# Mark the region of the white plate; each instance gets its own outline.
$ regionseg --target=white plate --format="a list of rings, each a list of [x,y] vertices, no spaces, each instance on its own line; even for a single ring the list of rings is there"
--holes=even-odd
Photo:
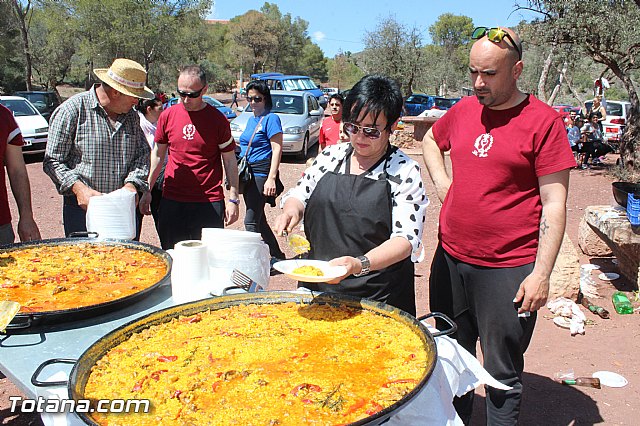
[[[294,279],[307,282],[327,282],[348,273],[344,266],[331,266],[328,262],[324,261],[303,259],[293,259],[274,263],[273,268]],[[293,270],[303,266],[313,266],[320,269],[323,273],[323,276],[314,276],[302,275],[293,273]]]
[[[609,281],[618,279],[620,276],[619,274],[611,272],[607,272],[609,273],[603,273],[599,274],[598,278],[604,281]]]
[[[599,371],[592,374],[593,377],[600,379],[601,384],[610,387],[625,387],[628,383],[627,379],[620,375],[616,373],[608,371]]]

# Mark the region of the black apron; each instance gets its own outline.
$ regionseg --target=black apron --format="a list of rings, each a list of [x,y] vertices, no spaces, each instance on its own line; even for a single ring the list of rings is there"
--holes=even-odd
[[[350,164],[353,147],[348,148],[344,159],[340,160],[334,171],[329,171],[321,178],[308,201],[304,216],[305,232],[310,243],[309,259],[323,260],[327,261],[342,256],[361,256],[389,239],[392,231],[392,200],[387,168],[390,155],[398,148],[390,146],[385,155],[366,172],[360,175],[350,175]],[[315,283],[300,282],[298,286],[317,291],[342,293],[383,302],[399,308],[415,316],[416,312],[415,300],[414,265],[409,257],[382,270],[372,271],[367,275],[359,277],[349,276],[337,284]],[[376,168],[384,160],[383,172],[378,181],[365,177],[368,172]],[[346,158],[346,174],[339,174],[340,166]]]

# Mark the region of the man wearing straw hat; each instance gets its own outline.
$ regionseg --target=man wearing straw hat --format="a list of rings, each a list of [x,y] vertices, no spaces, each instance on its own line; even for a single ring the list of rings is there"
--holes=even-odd
[[[101,83],[93,86],[89,91],[74,95],[57,108],[51,116],[48,143],[42,167],[55,184],[59,193],[64,196],[63,209],[64,234],[86,231],[86,211],[90,198],[124,188],[133,192],[144,192],[148,190],[146,179],[148,174],[150,149],[140,125],[137,112],[132,108],[140,98],[151,99],[155,94],[145,86],[146,72],[139,63],[118,57],[108,69],[93,69]]]

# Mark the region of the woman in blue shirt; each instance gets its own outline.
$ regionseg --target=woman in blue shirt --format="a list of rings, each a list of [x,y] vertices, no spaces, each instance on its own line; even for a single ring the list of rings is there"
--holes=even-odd
[[[254,175],[254,180],[247,185],[243,194],[246,206],[246,212],[244,224],[247,231],[260,233],[264,241],[269,247],[272,258],[281,259],[285,257],[266,219],[264,208],[266,201],[274,208],[277,194],[282,191],[282,184],[279,179],[278,172],[281,159],[283,134],[280,118],[275,114],[270,112],[272,107],[272,100],[269,87],[264,80],[254,80],[246,86],[247,99],[253,112],[253,116],[249,119],[246,127],[240,138],[240,156],[244,156],[249,145],[247,160],[251,167]]]

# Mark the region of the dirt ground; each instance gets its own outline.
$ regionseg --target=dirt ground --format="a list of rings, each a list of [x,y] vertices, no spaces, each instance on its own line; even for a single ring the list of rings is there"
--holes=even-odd
[[[568,330],[558,328],[552,321],[552,315],[546,307],[541,310],[533,340],[526,355],[524,379],[525,390],[521,416],[521,425],[575,425],[612,424],[629,425],[638,424],[640,388],[640,344],[640,315],[618,315],[612,308],[610,297],[615,288],[629,290],[631,284],[623,279],[607,282],[601,281],[593,274],[602,298],[593,301],[611,311],[611,319],[604,320],[586,311],[589,322],[584,336],[571,337]],[[587,205],[614,205],[611,187],[612,179],[605,168],[588,170],[572,170],[569,195],[567,233],[577,248],[578,225]],[[31,182],[35,217],[44,238],[62,237],[61,212],[61,198],[56,192],[50,180],[42,171],[41,158],[30,159],[28,170]],[[426,250],[425,260],[416,266],[417,297],[420,315],[428,312],[427,280],[430,263],[436,244],[437,222],[440,205],[426,171],[417,146],[406,146],[406,151],[423,166],[423,176],[431,202],[425,227],[423,240]],[[594,371],[609,370],[622,374],[630,381],[626,387],[597,389],[564,386],[553,382],[554,373],[573,369],[577,376],[590,376]],[[20,394],[20,390],[0,374],[0,425],[41,425],[39,418],[28,414],[20,415],[9,412],[9,396]],[[303,172],[304,162],[285,157],[280,172],[286,188],[292,187]],[[610,258],[590,258],[580,254],[581,263],[597,263],[603,272],[616,272],[616,267]],[[142,242],[159,245],[151,217],[144,221]],[[296,284],[285,276],[273,276],[269,289],[292,289]],[[483,392],[479,389],[474,418],[474,424],[484,424]],[[278,209],[268,209],[267,215],[270,222],[277,216]],[[10,196],[13,216],[17,217],[14,201]],[[610,154],[607,163],[615,163],[615,156]],[[242,229],[241,220],[230,228]],[[294,255],[282,244],[288,256]]]

